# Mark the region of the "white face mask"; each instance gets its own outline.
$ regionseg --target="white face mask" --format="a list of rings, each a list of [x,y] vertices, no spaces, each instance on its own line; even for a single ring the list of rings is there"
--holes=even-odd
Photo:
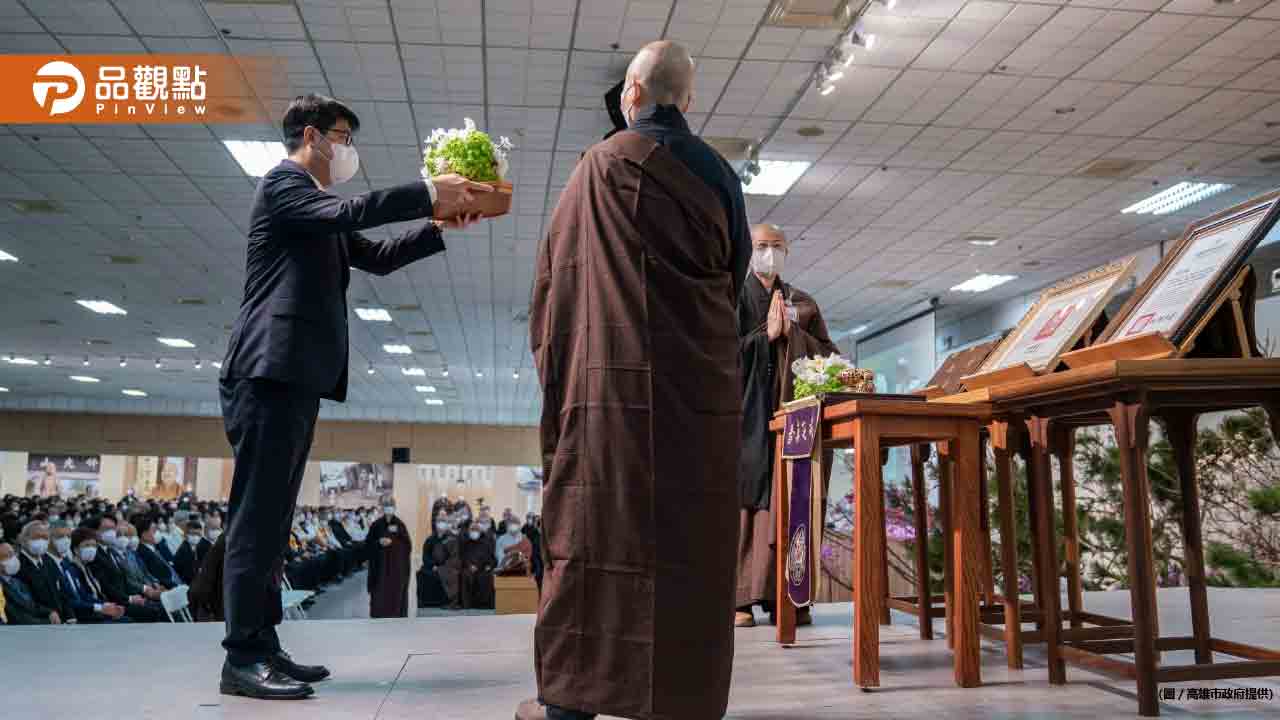
[[[118,533],[113,529],[110,530],[106,530],[99,533],[99,539],[104,543],[113,544]]]
[[[131,550],[136,550],[139,546],[140,540],[137,536],[133,536],[128,538],[128,548]]]
[[[114,541],[115,546],[118,551],[123,551],[129,549],[129,538],[124,536],[117,536]]]
[[[187,536],[187,542],[193,547],[198,546],[202,536],[193,534]]]
[[[770,247],[754,248],[752,258],[752,269],[759,274],[769,276],[776,276],[781,274],[785,262],[786,251],[780,248]]]
[[[36,539],[28,542],[27,547],[29,553],[37,558],[42,556],[48,551],[49,541],[46,539]]]
[[[333,143],[326,137],[331,153],[329,157],[331,185],[338,185],[346,182],[355,176],[359,169],[359,159],[358,152],[353,146]]]
[[[213,529],[208,532],[208,539],[212,542],[216,542],[221,535],[222,531],[218,529]]]
[[[435,525],[437,532],[442,533],[442,534],[448,531],[450,527],[449,523],[445,522],[442,522]]]
[[[475,530],[470,530],[468,535],[471,540],[478,540],[480,536],[480,532]]]
[[[2,567],[4,574],[8,576],[13,576],[17,574],[20,568],[20,562],[17,556],[12,556],[4,561],[0,567]]]
[[[83,563],[91,563],[96,559],[97,547],[95,546],[84,546],[79,549],[79,557]]]
[[[519,534],[521,526],[517,523],[508,523],[508,531],[511,535],[515,535]]]
[[[395,512],[395,508],[392,506],[384,506],[383,511],[384,515],[388,516],[392,516]]]
[[[70,549],[71,541],[69,537],[60,537],[53,540],[53,546],[56,552],[60,555],[65,555],[68,551]]]

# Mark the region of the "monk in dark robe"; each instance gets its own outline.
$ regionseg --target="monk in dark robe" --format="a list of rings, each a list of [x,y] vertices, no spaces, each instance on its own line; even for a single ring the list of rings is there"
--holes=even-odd
[[[418,607],[443,607],[450,603],[441,574],[448,559],[448,545],[450,524],[447,511],[442,508],[437,513],[432,533],[424,544],[422,556],[423,564],[418,573],[417,591],[418,595]]]
[[[468,529],[466,536],[461,541],[461,585],[462,607],[468,609],[493,609],[495,597],[494,577],[493,572],[496,564],[495,541],[491,532],[483,529],[479,523],[473,523]]]
[[[735,626],[746,627],[754,626],[753,606],[757,604],[772,612],[776,561],[774,542],[775,525],[770,506],[773,487],[774,443],[767,425],[782,402],[793,400],[793,374],[790,367],[794,359],[840,352],[831,340],[819,308],[811,296],[780,279],[789,244],[784,233],[774,225],[758,225],[752,228],[752,272],[747,276],[738,302],[743,398],[742,448],[739,469],[741,515],[740,519]],[[807,607],[798,612],[797,623],[810,623]],[[830,473],[830,461],[824,456],[824,507],[826,482]]]
[[[370,618],[408,617],[408,597],[408,584],[410,572],[411,538],[406,526],[395,514],[394,502],[388,498],[384,500],[383,513],[371,526],[365,543],[369,557],[367,587],[370,597]]]
[[[587,150],[563,190],[538,254],[530,318],[532,350],[543,393],[541,425],[545,574],[535,634],[535,665],[541,700],[521,703],[517,720],[578,720],[600,714],[646,720],[709,720],[724,716],[733,662],[733,629],[741,408],[734,307],[751,249],[740,183],[726,161],[690,131],[684,116],[693,96],[693,66],[686,49],[665,40],[645,46],[628,67],[621,103],[630,127]]]

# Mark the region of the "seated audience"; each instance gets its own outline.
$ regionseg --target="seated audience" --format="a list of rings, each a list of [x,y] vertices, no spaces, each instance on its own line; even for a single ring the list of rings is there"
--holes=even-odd
[[[103,594],[108,600],[125,608],[125,615],[134,621],[151,622],[166,619],[158,600],[160,592],[154,588],[146,588],[130,582],[125,569],[125,560],[116,548],[118,535],[114,519],[107,517],[86,520],[85,526],[97,531],[98,549],[93,561],[87,567],[101,588]]]
[[[0,542],[0,590],[4,598],[4,611],[7,624],[22,625],[61,624],[62,620],[56,609],[38,604],[31,591],[18,575],[21,565],[19,558],[12,545]]]
[[[168,590],[183,584],[174,566],[164,558],[161,549],[165,544],[163,538],[161,521],[148,514],[141,514],[132,517],[132,523],[137,530],[139,543],[135,551],[138,558],[151,576]]]
[[[532,544],[528,538],[521,533],[521,523],[512,515],[506,524],[506,532],[496,540],[496,575],[532,574]]]
[[[494,541],[490,534],[481,531],[479,527],[472,526],[467,529],[466,535],[461,542],[461,596],[462,606],[467,609],[492,609],[494,605],[494,587],[493,572],[495,565],[495,554]]]
[[[75,622],[75,616],[66,605],[61,586],[61,573],[55,562],[49,555],[50,531],[47,523],[37,520],[26,523],[19,535],[19,551],[20,568],[18,576],[26,585],[35,600],[39,605],[53,609],[64,622]]]
[[[225,550],[225,536],[220,535],[212,545],[193,583],[190,587],[188,596],[192,615],[197,622],[211,621],[224,622],[222,582]]]
[[[124,607],[109,601],[87,566],[95,560],[98,551],[96,533],[88,528],[77,528],[68,539],[68,551],[59,559],[59,566],[62,572],[64,596],[79,623],[103,623],[128,622]]]
[[[450,552],[451,526],[447,511],[442,508],[437,512],[432,533],[424,543],[422,554],[423,562],[417,574],[418,608],[437,607],[444,607],[450,604],[450,599],[445,587],[442,575],[448,562]]]
[[[197,520],[189,520],[186,525],[185,541],[182,546],[175,554],[174,567],[183,584],[191,585],[200,566],[212,546],[212,542],[207,538],[205,525]]]

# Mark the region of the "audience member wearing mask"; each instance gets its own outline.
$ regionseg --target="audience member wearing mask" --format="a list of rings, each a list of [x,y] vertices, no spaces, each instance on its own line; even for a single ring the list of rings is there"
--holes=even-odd
[[[369,560],[367,587],[370,597],[370,618],[408,617],[408,585],[410,570],[411,538],[406,526],[395,514],[394,502],[389,498],[383,500],[383,515],[374,522],[370,529],[366,544]]]
[[[226,536],[220,534],[210,548],[189,590],[189,596],[192,612],[197,622],[215,621],[220,622],[225,620],[223,601],[223,575],[226,541]]]
[[[130,621],[125,616],[126,609],[122,606],[109,601],[104,594],[101,587],[87,567],[95,560],[98,551],[96,533],[89,528],[78,528],[67,538],[68,550],[59,560],[59,566],[62,572],[64,597],[78,621],[82,623],[112,623]]]
[[[18,575],[21,565],[18,555],[13,546],[7,543],[0,543],[0,589],[3,595],[5,622],[11,625],[32,625],[61,624],[61,617],[56,609],[39,604],[35,599],[26,583]]]
[[[451,550],[450,544],[452,539],[450,533],[451,525],[447,511],[442,508],[436,514],[432,533],[425,542],[423,548],[423,563],[418,573],[417,591],[419,608],[434,608],[448,606],[450,599],[441,575],[444,571],[451,551],[456,551],[456,542]]]
[[[147,596],[158,600],[160,593],[170,588],[162,583],[149,572],[137,551],[141,546],[136,529],[131,523],[126,522],[117,526],[116,550],[123,560],[123,565],[128,582],[135,586],[142,586]]]
[[[199,569],[212,546],[212,542],[206,537],[205,526],[199,521],[193,520],[187,522],[185,540],[181,548],[175,553],[174,568],[184,584],[191,585]]]
[[[494,539],[491,534],[483,531],[477,525],[470,525],[461,544],[461,598],[463,609],[492,609],[494,605],[494,587],[493,572],[495,565]]]
[[[173,565],[164,558],[160,548],[165,547],[160,522],[147,513],[132,517],[132,524],[136,527],[139,540],[136,555],[151,576],[168,589],[183,584]]]
[[[532,546],[532,568],[537,586],[541,591],[544,569],[541,550],[542,540],[538,516],[533,513],[527,513],[522,532],[529,540]]]
[[[31,521],[24,526],[18,537],[20,549],[19,554],[20,568],[18,576],[26,585],[39,605],[55,610],[63,622],[75,622],[75,616],[64,600],[61,585],[61,574],[56,562],[48,553],[50,542],[50,532],[48,524],[40,521]]]
[[[98,548],[94,560],[86,565],[100,586],[103,595],[110,601],[124,607],[126,616],[136,622],[154,622],[166,618],[158,602],[159,593],[131,583],[126,574],[124,557],[116,550],[118,534],[114,520],[106,517],[89,521],[88,528],[97,531]]]
[[[527,573],[532,574],[532,545],[528,538],[521,533],[521,523],[512,516],[507,519],[504,534],[498,537],[495,544],[496,551],[495,556],[496,566],[501,573],[508,571],[515,566],[507,563],[523,562]],[[513,556],[510,560],[506,557],[510,552]]]

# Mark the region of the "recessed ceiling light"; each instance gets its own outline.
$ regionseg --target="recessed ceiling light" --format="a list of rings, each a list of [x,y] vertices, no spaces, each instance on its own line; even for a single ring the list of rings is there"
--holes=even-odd
[[[407,355],[412,353],[412,350],[409,346],[401,344],[384,344],[383,348],[387,353],[401,355]]]
[[[444,400],[436,398],[428,398],[424,401],[426,405],[435,406],[441,406],[445,404]]]
[[[39,364],[36,360],[24,357],[10,355],[6,358],[6,362],[10,364],[22,366],[34,366]]]
[[[785,194],[790,188],[807,170],[812,164],[807,161],[777,161],[763,160],[758,163],[760,170],[744,188],[744,192],[748,194],[779,196]]]
[[[868,329],[869,326],[867,324],[863,324],[851,330],[849,334],[855,335],[860,334]]]
[[[186,339],[178,338],[165,338],[157,338],[157,341],[167,346],[177,348],[194,348],[195,345]]]
[[[437,388],[433,386],[427,385],[419,385],[415,386],[415,390],[420,393],[433,393],[437,392]]]
[[[74,375],[69,377],[71,380],[82,383],[96,383],[101,382],[97,377],[78,375]]]
[[[374,366],[370,363],[367,369],[367,374],[371,375],[376,373]]]
[[[128,363],[126,358],[122,357],[121,358],[119,362],[119,367],[126,367]]]
[[[161,369],[163,366],[162,360],[160,359],[156,359],[154,363],[154,367],[157,369]]]
[[[827,96],[834,92],[835,86],[830,84],[823,86],[820,90],[820,95]],[[766,193],[758,193],[761,194],[768,194]]]
[[[0,262],[18,262],[18,258],[11,254],[4,251],[0,251]]]
[[[402,374],[406,376],[421,377],[426,375],[425,370],[419,367],[412,367],[410,368],[402,368],[401,370]]]
[[[514,379],[518,380],[520,376],[519,371],[513,371],[513,379]]]
[[[998,245],[1000,238],[988,236],[969,236],[966,240],[967,243],[973,246],[984,247],[992,247]]]
[[[89,357],[87,356],[86,356],[83,361],[82,365],[86,367],[90,366],[91,362]]]
[[[1144,199],[1122,210],[1124,214],[1143,214],[1162,215],[1171,213],[1230,189],[1234,185],[1219,183],[1181,182],[1161,192]]]
[[[43,360],[43,364],[47,366],[51,365],[53,361],[50,355],[46,355]]]
[[[98,314],[117,315],[127,315],[127,311],[105,300],[86,300],[82,299],[76,301],[76,303]]]
[[[448,369],[444,369],[441,373],[442,377],[449,377],[449,371]]]
[[[244,171],[251,177],[261,177],[287,157],[286,147],[280,142],[266,141],[223,140],[224,145]]]
[[[373,322],[391,322],[392,318],[387,310],[380,308],[356,308],[355,311],[357,315],[361,320]]]
[[[9,388],[1,386],[0,387],[0,393],[6,393],[10,392]]]
[[[1016,279],[1016,276],[1008,275],[995,275],[983,273],[975,276],[964,282],[949,289],[954,292],[962,292],[979,293],[984,292]]]
[[[202,369],[203,366],[201,361],[197,358],[194,363],[194,369],[198,370]]]
[[[149,395],[144,391],[136,389],[123,389],[122,394],[132,397],[146,397]]]
[[[222,362],[220,361],[211,361],[211,365],[215,368],[217,369],[221,369],[222,367]]]
[[[483,372],[479,371],[476,371],[475,376],[475,377],[479,378],[483,378]]]

